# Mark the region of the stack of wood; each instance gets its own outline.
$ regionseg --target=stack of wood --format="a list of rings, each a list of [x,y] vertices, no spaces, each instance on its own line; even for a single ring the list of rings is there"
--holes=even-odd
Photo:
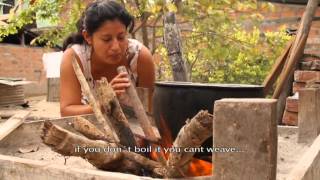
[[[293,96],[288,97],[286,101],[286,108],[282,119],[282,123],[286,125],[290,125],[297,126],[298,124],[298,113],[299,95],[299,91],[303,88],[313,87],[320,88],[320,57],[308,55],[304,55],[300,64],[299,69],[294,72],[294,79],[292,91],[295,95]]]
[[[25,100],[24,89],[23,85],[29,83],[28,81],[25,81],[21,78],[10,78],[0,77],[0,106],[1,106],[21,105],[25,103]]]
[[[150,147],[157,155],[158,160],[153,160],[143,154],[134,150],[141,147],[129,126],[128,121],[124,114],[117,98],[112,88],[108,83],[107,79],[103,78],[96,83],[96,89],[91,89],[86,81],[80,68],[75,58],[73,64],[75,72],[86,96],[87,96],[92,107],[98,123],[95,124],[83,118],[78,117],[75,121],[72,122],[72,126],[75,131],[71,132],[49,122],[44,123],[43,133],[41,137],[44,143],[51,147],[55,151],[66,156],[78,156],[87,160],[96,167],[103,170],[130,173],[138,175],[149,175],[153,177],[185,177],[186,172],[191,161],[194,153],[184,152],[175,152],[170,154],[167,161],[161,152],[157,151],[159,147],[158,143],[159,139],[155,134],[141,102],[138,98],[137,93],[132,85],[128,88],[126,94],[128,95],[140,125],[145,135],[144,138],[147,142],[147,148]],[[187,123],[180,131],[173,145],[174,148],[195,147],[199,147],[208,138],[212,135],[212,130],[213,116],[206,111],[200,111],[195,117],[187,121]],[[92,151],[85,152],[84,148],[91,148]],[[118,72],[125,70],[123,66]]]

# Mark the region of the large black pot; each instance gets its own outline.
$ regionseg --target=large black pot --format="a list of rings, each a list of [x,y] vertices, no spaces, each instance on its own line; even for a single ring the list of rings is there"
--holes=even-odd
[[[153,100],[153,114],[161,135],[163,136],[163,127],[160,127],[160,121],[162,117],[165,120],[172,134],[174,140],[179,131],[184,124],[187,118],[191,118],[198,113],[199,110],[208,110],[211,114],[213,111],[213,105],[215,101],[224,98],[254,98],[263,97],[263,90],[262,86],[252,85],[228,84],[204,84],[200,83],[178,82],[157,82],[155,88]],[[212,147],[212,139],[208,139],[202,146],[208,147]]]

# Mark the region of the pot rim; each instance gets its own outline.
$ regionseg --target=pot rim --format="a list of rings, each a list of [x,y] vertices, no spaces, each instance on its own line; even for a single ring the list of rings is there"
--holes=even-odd
[[[264,87],[261,85],[241,84],[229,84],[211,83],[195,83],[191,82],[173,81],[158,81],[154,83],[157,85],[155,86],[160,86],[177,87],[205,87],[212,88],[210,87],[225,88],[236,88],[234,89],[241,88],[260,89],[261,89]]]

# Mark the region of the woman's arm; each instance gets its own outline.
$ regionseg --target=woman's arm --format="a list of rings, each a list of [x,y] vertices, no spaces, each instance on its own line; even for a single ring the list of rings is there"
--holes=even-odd
[[[64,53],[60,69],[60,112],[61,116],[71,116],[85,114],[89,114],[93,112],[91,107],[88,105],[83,105],[81,102],[81,87],[79,82],[75,74],[73,69],[72,62],[75,52],[74,53],[73,49],[69,48]],[[79,58],[76,56],[78,62],[82,70],[83,70]]]

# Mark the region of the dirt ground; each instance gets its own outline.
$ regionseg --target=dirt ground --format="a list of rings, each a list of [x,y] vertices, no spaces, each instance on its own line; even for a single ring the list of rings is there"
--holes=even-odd
[[[277,180],[285,180],[286,175],[288,175],[293,168],[298,162],[303,155],[310,146],[309,144],[303,144],[297,143],[298,134],[297,131],[282,131],[278,129],[278,146],[277,167]]]

